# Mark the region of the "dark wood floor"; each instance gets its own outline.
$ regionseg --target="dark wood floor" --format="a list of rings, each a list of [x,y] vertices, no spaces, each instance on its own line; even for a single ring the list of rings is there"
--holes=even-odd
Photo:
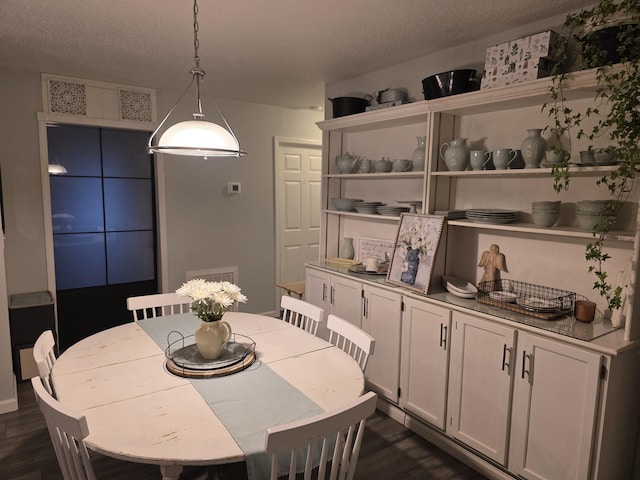
[[[452,457],[384,415],[377,412],[368,421],[355,479],[362,480],[376,479],[383,480],[481,480],[485,478]],[[63,480],[61,475],[43,418],[35,403],[30,383],[26,382],[18,385],[19,411],[0,415],[0,480]],[[98,479],[139,480],[156,480],[161,479],[158,466],[124,462],[96,455],[94,463]],[[193,477],[193,471],[186,471],[184,477]]]

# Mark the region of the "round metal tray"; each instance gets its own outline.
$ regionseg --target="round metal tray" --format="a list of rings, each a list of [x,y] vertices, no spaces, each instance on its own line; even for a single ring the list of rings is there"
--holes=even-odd
[[[214,360],[205,359],[198,351],[195,343],[184,345],[186,340],[194,335],[183,337],[169,344],[165,352],[166,358],[165,364],[168,371],[179,376],[190,378],[207,378],[228,375],[246,369],[255,361],[255,342],[249,337],[234,333],[231,340],[226,344],[220,357]],[[177,348],[180,343],[184,346]]]

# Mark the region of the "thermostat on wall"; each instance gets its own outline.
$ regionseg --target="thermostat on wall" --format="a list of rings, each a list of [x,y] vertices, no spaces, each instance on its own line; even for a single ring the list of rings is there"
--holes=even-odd
[[[238,182],[229,182],[228,185],[228,194],[240,194],[241,192],[241,184]]]

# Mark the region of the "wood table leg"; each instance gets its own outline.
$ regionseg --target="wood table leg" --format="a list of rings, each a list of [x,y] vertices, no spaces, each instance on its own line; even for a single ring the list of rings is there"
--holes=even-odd
[[[178,480],[183,469],[183,465],[160,465],[161,474],[162,476],[162,480]]]

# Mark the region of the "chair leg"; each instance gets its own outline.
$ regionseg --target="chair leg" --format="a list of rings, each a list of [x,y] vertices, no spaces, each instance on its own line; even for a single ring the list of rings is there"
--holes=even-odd
[[[179,477],[179,480],[215,480],[219,478],[217,473],[218,469],[216,466],[184,466],[182,472]]]

